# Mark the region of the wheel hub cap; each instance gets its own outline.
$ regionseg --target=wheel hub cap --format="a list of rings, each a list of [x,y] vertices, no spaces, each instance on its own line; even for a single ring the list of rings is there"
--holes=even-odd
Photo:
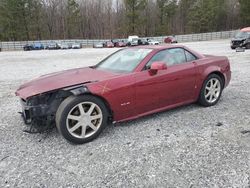
[[[205,90],[205,98],[209,103],[213,103],[219,98],[221,91],[221,86],[220,82],[217,78],[213,78],[209,80],[206,85]]]
[[[90,102],[83,102],[73,107],[67,116],[66,123],[68,131],[72,136],[79,138],[87,138],[91,136],[95,133],[97,132],[100,127],[101,126],[103,117],[102,116],[102,112],[100,108],[97,104]]]

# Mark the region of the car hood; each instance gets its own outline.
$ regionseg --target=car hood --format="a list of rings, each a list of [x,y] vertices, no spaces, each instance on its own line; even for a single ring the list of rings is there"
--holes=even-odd
[[[232,38],[232,41],[242,41],[248,39],[243,37],[241,38]]]
[[[55,73],[44,75],[38,78],[24,84],[19,87],[15,94],[20,97],[24,99],[26,99],[32,96],[63,88],[85,83],[89,82],[93,82],[100,81],[116,76],[117,74],[112,73],[94,69],[88,67],[86,68],[81,68],[63,71]]]

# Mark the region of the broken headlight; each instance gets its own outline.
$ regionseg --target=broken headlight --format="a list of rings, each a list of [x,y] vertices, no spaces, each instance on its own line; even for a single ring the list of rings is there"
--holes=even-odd
[[[52,95],[52,93],[43,93],[45,94],[40,94],[29,98],[27,101],[27,105],[29,106],[33,106],[43,104],[47,104],[50,99]]]

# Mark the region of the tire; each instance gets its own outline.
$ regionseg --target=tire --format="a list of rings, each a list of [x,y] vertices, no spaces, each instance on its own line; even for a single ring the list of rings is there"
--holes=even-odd
[[[249,43],[247,44],[246,45],[246,49],[250,49],[250,43]]]
[[[223,90],[223,86],[224,84],[222,78],[216,74],[210,74],[206,79],[203,84],[202,89],[201,89],[198,102],[203,106],[207,107],[215,105],[219,100],[221,96]]]
[[[57,128],[62,136],[68,141],[75,144],[81,144],[89,142],[95,139],[102,131],[106,126],[108,122],[108,118],[109,114],[106,106],[102,100],[96,97],[89,95],[83,95],[81,96],[71,96],[67,98],[62,102],[57,111],[56,116],[56,124]]]

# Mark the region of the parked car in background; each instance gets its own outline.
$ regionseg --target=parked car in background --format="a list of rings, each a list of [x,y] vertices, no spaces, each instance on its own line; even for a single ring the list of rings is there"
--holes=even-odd
[[[35,43],[33,44],[27,44],[23,47],[24,51],[39,50],[43,50],[44,49],[44,45],[41,43]]]
[[[80,49],[81,48],[81,44],[79,43],[75,43],[73,44],[72,45],[72,49]]]
[[[103,48],[104,46],[103,42],[98,42],[100,43],[95,43],[93,44],[93,48]]]
[[[44,45],[41,43],[34,43],[33,45],[33,49],[36,50],[43,50],[44,49]]]
[[[250,49],[250,27],[246,27],[248,28],[244,28],[239,31],[231,41],[231,48],[234,49],[238,48],[239,47],[243,47],[249,49]]]
[[[55,50],[60,49],[60,46],[55,42],[50,42],[46,47],[46,49],[51,50]]]
[[[152,39],[148,39],[149,46],[150,45],[159,45],[159,41],[157,41]]]
[[[113,48],[114,46],[114,45],[111,41],[108,41],[104,42],[104,47],[109,48]]]
[[[166,43],[171,43],[169,44],[174,43],[178,43],[177,38],[176,40],[175,36],[169,36],[165,38],[164,41]]]
[[[27,44],[23,47],[24,51],[29,51],[34,50],[34,46],[29,44]]]
[[[69,47],[69,49],[72,49],[72,45],[74,44],[71,43],[67,43]]]
[[[147,39],[139,39],[138,41],[138,45],[149,45],[149,43]]]
[[[62,43],[58,46],[60,46],[60,49],[69,49],[70,48],[68,44],[66,43]]]
[[[43,127],[43,123],[49,124],[55,122],[60,134],[69,141],[78,144],[89,142],[96,138],[110,122],[121,122],[138,118],[147,115],[180,106],[197,102],[206,107],[215,105],[219,100],[223,91],[229,84],[231,77],[230,65],[227,57],[206,55],[201,54],[181,45],[168,46],[146,46],[122,49],[106,58],[96,65],[88,67],[68,70],[43,76],[20,86],[16,91],[16,95],[20,97],[20,101],[23,109],[22,116],[26,124],[37,124]]]
[[[119,47],[117,46],[120,41],[119,39],[111,39],[111,41],[114,45],[114,47]]]
[[[122,42],[124,42],[125,45],[128,46],[128,42],[129,44],[128,39],[123,39]]]
[[[115,47],[126,47],[126,43],[122,41],[120,41],[116,43]]]

